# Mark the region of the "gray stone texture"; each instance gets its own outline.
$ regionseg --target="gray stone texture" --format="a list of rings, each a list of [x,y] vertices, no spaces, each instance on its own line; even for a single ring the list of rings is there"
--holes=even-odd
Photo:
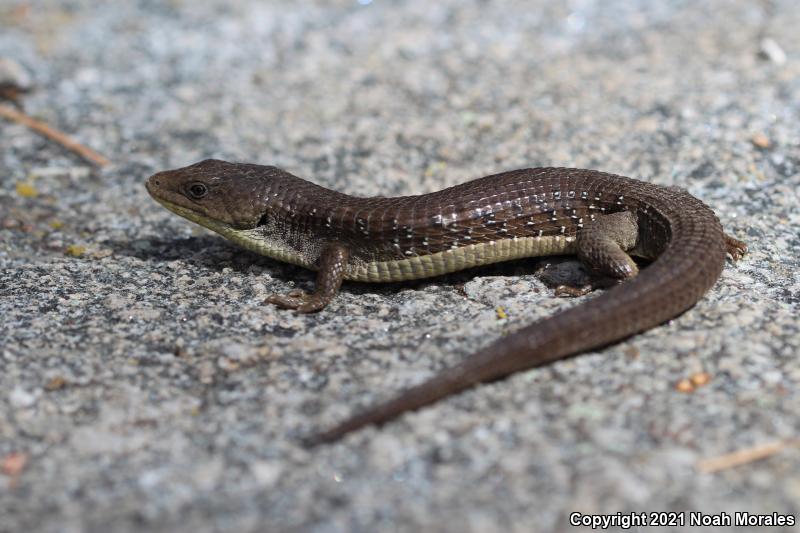
[[[800,5],[794,0],[604,1],[256,1],[0,1],[0,55],[26,67],[37,89],[24,99],[25,110],[109,157],[114,163],[99,171],[21,126],[0,120],[0,462],[19,453],[28,460],[18,475],[0,474],[0,531],[567,531],[569,513],[673,511],[791,513],[800,519],[800,449],[792,445],[760,461],[705,474],[697,461],[762,444],[797,438],[800,424],[798,307],[800,303]],[[684,316],[624,342],[472,390],[389,424],[309,452],[297,439],[420,381],[506,333],[579,301],[552,297],[552,280],[580,275],[576,261],[566,258],[522,261],[416,283],[389,285],[345,284],[341,295],[321,314],[302,316],[260,304],[268,293],[313,285],[313,274],[245,252],[157,206],[142,187],[147,175],[209,157],[276,165],[331,188],[363,196],[424,193],[501,170],[547,165],[595,168],[687,189],[714,208],[728,231],[750,245],[745,260],[727,267],[715,289]],[[712,379],[692,392],[679,392],[676,383],[705,371]]]

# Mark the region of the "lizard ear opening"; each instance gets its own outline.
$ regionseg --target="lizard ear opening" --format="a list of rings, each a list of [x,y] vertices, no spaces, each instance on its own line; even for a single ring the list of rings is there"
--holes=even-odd
[[[256,227],[261,227],[266,225],[268,221],[268,217],[267,213],[264,213],[260,218],[257,224],[256,223]]]

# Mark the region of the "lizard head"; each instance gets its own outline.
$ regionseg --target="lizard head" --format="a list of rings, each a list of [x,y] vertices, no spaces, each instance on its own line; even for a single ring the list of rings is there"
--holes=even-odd
[[[268,196],[272,182],[281,175],[282,171],[274,167],[234,163],[210,159],[186,167],[157,173],[148,178],[145,186],[152,197],[168,209],[181,216],[215,231],[222,229],[242,230],[255,228],[268,209]]]
[[[275,167],[210,160],[206,160],[186,167],[157,173],[147,179],[146,188],[151,196],[169,210],[189,220],[205,227],[241,246],[257,253],[306,267],[313,266],[313,257],[302,251],[294,241],[289,240],[281,227],[282,215],[292,208],[285,203],[284,193],[293,186],[296,192],[298,186],[320,188]]]

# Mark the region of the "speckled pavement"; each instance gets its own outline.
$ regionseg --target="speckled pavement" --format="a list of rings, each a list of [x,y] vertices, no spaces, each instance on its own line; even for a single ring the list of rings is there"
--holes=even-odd
[[[107,156],[113,164],[100,170],[17,124],[0,123],[0,531],[159,531],[571,531],[570,513],[588,515],[666,511],[800,517],[800,329],[797,316],[800,303],[800,6],[793,0],[494,2],[443,1],[191,2],[0,0],[0,55],[28,68],[37,90],[24,99],[25,110]],[[616,345],[468,391],[383,427],[358,432],[333,445],[306,451],[297,439],[426,378],[516,328],[580,301],[552,297],[551,281],[580,274],[574,259],[522,261],[410,284],[372,285],[349,283],[327,311],[306,317],[260,304],[269,293],[313,285],[312,273],[253,255],[167,212],[148,197],[142,183],[149,174],[209,157],[277,165],[326,186],[362,196],[424,193],[504,169],[551,165],[594,168],[685,188],[715,208],[728,232],[748,243],[751,252],[738,264],[729,263],[717,285],[695,308],[669,323]],[[707,461],[736,451],[765,452],[711,472]],[[741,531],[796,531],[788,526]]]

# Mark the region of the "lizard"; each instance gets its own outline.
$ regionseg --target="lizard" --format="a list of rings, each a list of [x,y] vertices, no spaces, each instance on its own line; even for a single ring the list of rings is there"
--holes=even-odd
[[[523,370],[608,345],[668,321],[692,307],[718,281],[729,254],[735,262],[747,252],[746,244],[726,234],[713,210],[682,188],[662,186],[601,171],[569,168],[527,168],[488,176],[428,194],[389,198],[351,196],[311,183],[276,167],[208,159],[186,167],[155,173],[145,182],[148,193],[167,209],[261,255],[317,271],[315,288],[310,294],[299,290],[269,296],[264,302],[304,313],[321,311],[334,299],[344,281],[391,282],[425,278],[507,260],[548,255],[576,255],[598,279],[612,280],[611,287],[585,302],[536,321],[491,343],[443,372],[304,441],[310,445],[332,442],[351,432],[372,425],[381,425],[406,412],[418,409],[478,384],[496,380]],[[640,271],[635,257],[651,262]]]

